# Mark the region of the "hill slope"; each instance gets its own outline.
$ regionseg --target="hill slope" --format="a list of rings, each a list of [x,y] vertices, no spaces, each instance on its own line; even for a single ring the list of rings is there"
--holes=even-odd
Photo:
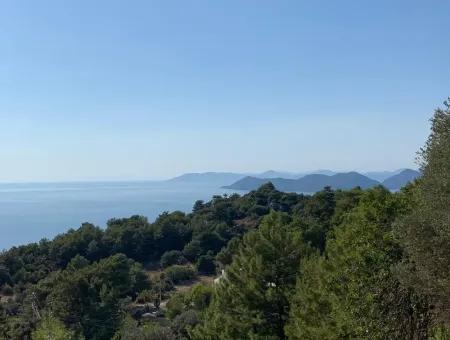
[[[410,169],[406,169],[401,172],[395,175],[388,178],[384,181],[382,183],[385,187],[392,190],[396,190],[401,188],[404,186],[408,183],[414,180],[420,176],[420,172]]]

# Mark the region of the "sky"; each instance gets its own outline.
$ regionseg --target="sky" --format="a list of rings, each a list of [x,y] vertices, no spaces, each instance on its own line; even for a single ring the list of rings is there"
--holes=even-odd
[[[429,118],[450,94],[449,1],[380,0],[376,1],[339,1],[191,0],[131,1],[53,0],[2,0],[0,4],[0,182],[25,181],[124,180],[168,178],[186,172],[221,171],[255,172],[271,169],[291,171],[322,169],[366,171],[415,167],[416,152],[424,143],[429,132]]]

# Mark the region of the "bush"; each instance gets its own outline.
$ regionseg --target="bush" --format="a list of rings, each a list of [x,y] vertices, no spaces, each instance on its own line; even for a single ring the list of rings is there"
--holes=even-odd
[[[193,310],[188,310],[180,314],[175,317],[172,323],[172,329],[179,337],[183,339],[187,339],[189,335],[188,330],[193,328],[194,327],[199,323],[199,319],[197,314],[198,313]]]
[[[174,266],[168,267],[165,271],[165,272],[168,278],[175,284],[179,283],[180,282],[194,279],[196,276],[196,271],[190,266],[172,265]]]
[[[209,251],[213,251],[211,252],[216,253],[227,243],[224,239],[220,237],[218,233],[216,232],[215,232],[206,231],[201,233],[196,236],[196,240],[198,240],[200,244],[201,250],[201,254],[205,254]]]
[[[219,264],[220,264],[222,268],[232,263],[233,256],[237,253],[238,247],[241,241],[242,240],[238,237],[234,237],[229,241],[225,247],[223,247],[221,251],[216,255],[216,259]]]
[[[146,323],[142,326],[138,324],[138,322],[134,320],[128,315],[122,322],[122,324],[113,337],[112,340],[176,340],[177,338],[173,331],[170,328],[161,326],[156,323]]]
[[[200,256],[196,264],[197,271],[200,273],[205,274],[215,274],[216,272],[216,267],[215,263],[214,258],[213,256],[208,254],[209,255],[204,255]]]
[[[253,216],[263,216],[268,214],[270,210],[268,209],[270,208],[260,205],[255,205],[249,209],[249,214]]]
[[[193,286],[189,292],[189,304],[195,309],[201,311],[206,309],[211,303],[214,289],[213,287],[208,285],[202,284],[197,284]]]
[[[5,284],[1,289],[2,294],[6,296],[12,296],[14,293],[13,289],[9,284]]]
[[[184,248],[183,251],[183,255],[189,260],[193,262],[197,260],[197,258],[201,255],[202,251],[201,245],[199,241],[197,240],[193,240],[187,244]]]
[[[138,295],[136,299],[136,302],[141,304],[145,304],[153,301],[154,300],[154,296],[155,294],[150,290],[142,290]]]
[[[12,282],[10,274],[8,268],[2,265],[0,265],[0,286],[6,283],[8,284]]]
[[[166,305],[166,314],[169,319],[173,319],[174,318],[178,315],[184,312],[186,307],[185,298],[184,294],[180,293],[178,293],[171,296]]]
[[[163,268],[166,268],[173,265],[181,265],[186,263],[187,262],[185,257],[184,257],[182,252],[178,250],[171,250],[173,251],[168,251],[164,253],[161,259],[160,263]]]

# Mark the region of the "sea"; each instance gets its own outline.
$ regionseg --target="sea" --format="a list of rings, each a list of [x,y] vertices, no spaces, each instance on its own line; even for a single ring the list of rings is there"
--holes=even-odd
[[[153,222],[161,212],[178,210],[185,212],[190,212],[196,200],[210,200],[215,195],[231,194],[237,191],[220,188],[218,185],[206,184],[172,183],[168,181],[155,182],[151,181],[135,181],[131,182],[83,182],[61,183],[0,183],[0,250],[4,250],[14,246],[35,242],[45,238],[49,239],[72,228],[78,228],[83,222],[89,222],[104,228],[109,219],[127,217],[134,215],[143,215]]]

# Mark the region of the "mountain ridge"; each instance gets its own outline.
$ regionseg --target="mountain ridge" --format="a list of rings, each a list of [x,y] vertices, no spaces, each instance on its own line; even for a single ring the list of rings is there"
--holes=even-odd
[[[400,169],[392,171],[376,171],[360,173],[355,171],[345,172],[337,172],[330,170],[320,170],[300,173],[271,170],[259,173],[218,172],[186,173],[162,182],[180,185],[196,185],[221,187],[229,189],[244,190],[255,190],[258,186],[271,181],[281,190],[286,191],[294,191],[313,192],[321,189],[325,186],[344,189],[359,186],[364,188],[376,185],[383,185],[392,190],[397,190],[420,175],[418,171],[410,169]]]
[[[298,192],[314,192],[322,190],[324,187],[329,186],[335,189],[350,189],[358,186],[362,188],[368,188],[378,185],[380,183],[356,172],[349,172],[347,173],[338,173],[330,176],[322,174],[312,174],[304,176],[298,179],[286,179],[282,178],[262,179],[250,176],[245,177],[230,185],[223,187],[227,189],[244,190],[253,190],[262,185],[270,181],[279,191]]]
[[[252,176],[247,176],[230,185],[224,186],[222,188],[237,190],[254,190],[266,183],[271,182],[279,191],[296,192],[317,192],[328,186],[334,189],[351,189],[357,187],[364,189],[379,185],[383,185],[389,189],[394,190],[399,189],[411,181],[420,176],[420,172],[410,169],[405,169],[399,173],[388,178],[382,182],[375,180],[355,171],[343,173],[337,173],[333,175],[315,174],[307,175],[297,179],[273,178],[259,178]]]

